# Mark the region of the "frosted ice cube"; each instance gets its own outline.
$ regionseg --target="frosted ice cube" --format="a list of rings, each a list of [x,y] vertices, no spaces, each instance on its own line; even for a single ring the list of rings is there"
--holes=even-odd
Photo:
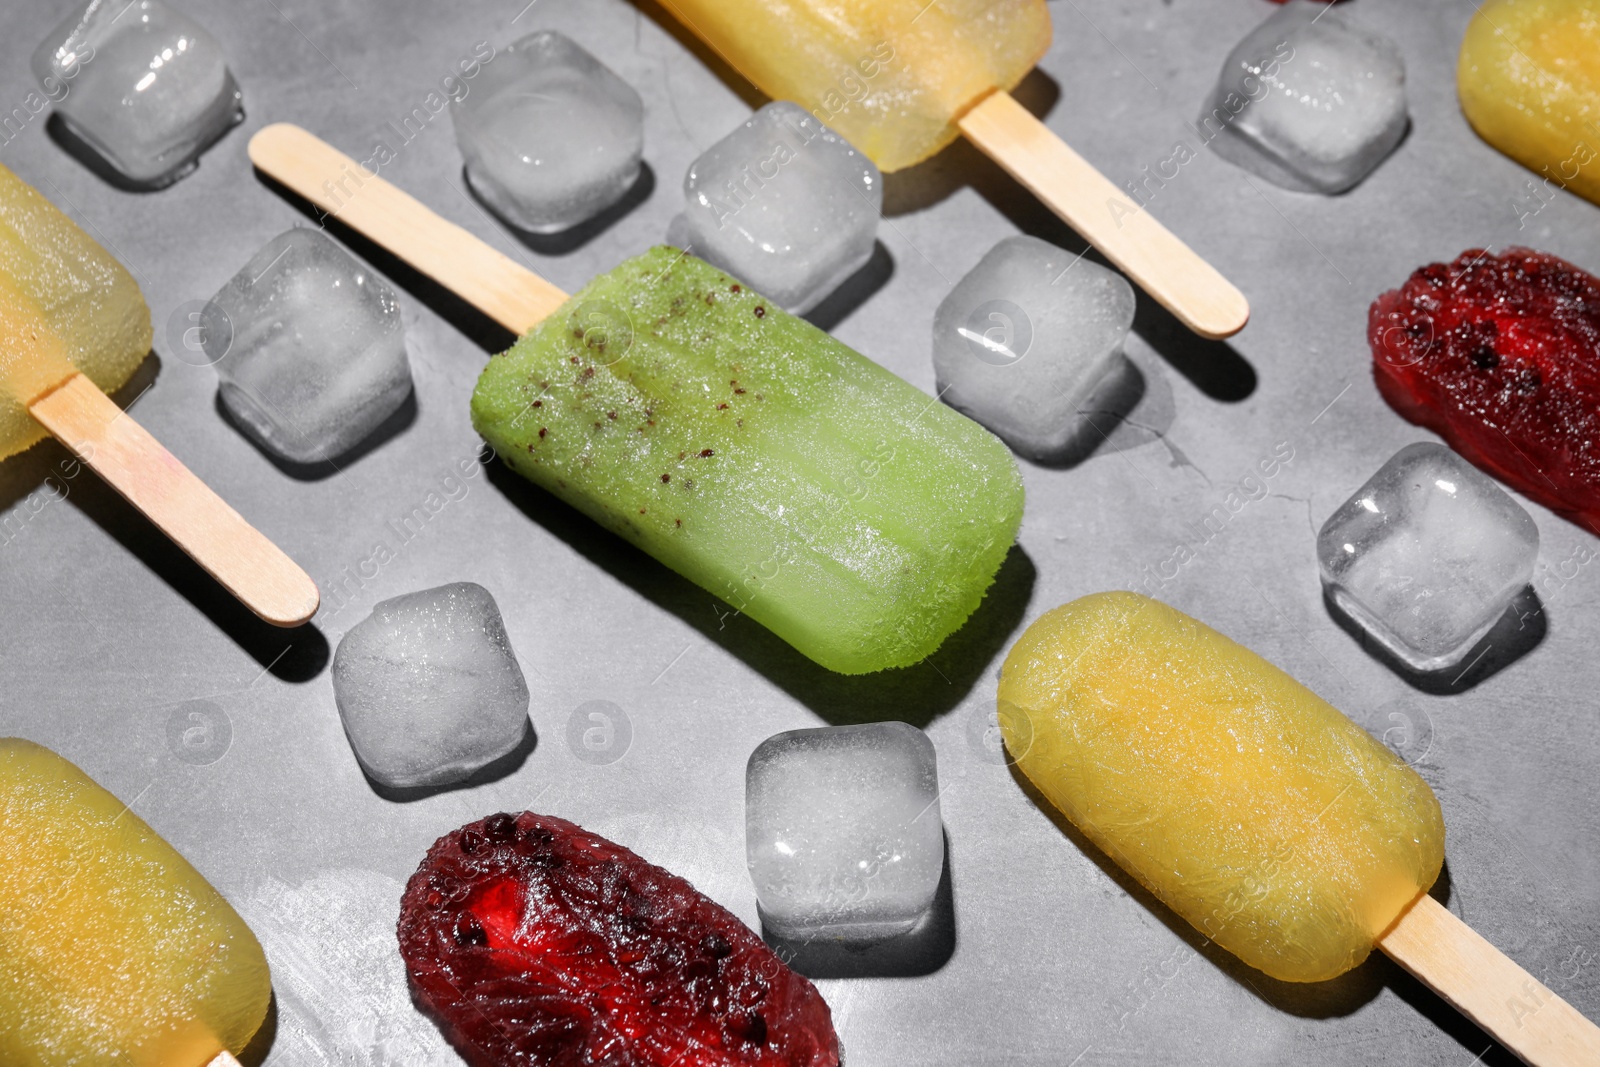
[[[1440,670],[1458,663],[1490,629],[1532,576],[1539,545],[1538,529],[1526,511],[1485,475],[1440,444],[1418,443],[1403,448],[1325,522],[1317,540],[1322,579],[1336,604],[1403,662],[1419,672]]]
[[[266,450],[293,463],[314,463],[334,459],[362,441],[403,404],[412,387],[400,311],[394,292],[323,232],[293,228],[267,243],[208,303],[201,315],[202,345],[219,374],[221,400],[241,427]]]
[[[991,430],[1021,455],[1047,461],[1073,445],[1086,424],[1085,404],[1116,364],[1134,317],[1136,295],[1122,275],[1031,236],[1016,236],[1000,241],[953,289],[935,313],[933,358],[937,387],[944,401]]]
[[[839,135],[792,102],[770,103],[695,160],[684,177],[685,211],[674,224],[669,240],[737,277],[783,308],[797,314],[807,312],[871,259],[882,205],[882,177],[877,167]]]
[[[1403,62],[1396,46],[1386,38],[1350,24],[1325,4],[1309,0],[1292,0],[1268,18],[1230,54],[1200,124],[1200,131],[1224,158],[1287,189],[1331,194],[1345,191],[1360,182],[1400,143],[1408,124]]]
[[[67,127],[133,183],[159,187],[193,171],[197,157],[243,117],[240,92],[218,42],[194,21],[157,0],[93,0],[63,20],[33,54],[32,68]]]
[[[944,858],[935,751],[925,733],[909,725],[897,722],[790,731],[765,740],[749,758],[746,780],[746,856],[767,930],[782,938],[825,936],[843,940],[874,940],[910,930],[929,909],[942,875]]]
[[[451,99],[452,120],[469,179],[477,194],[508,222],[534,233],[556,233],[593,217],[622,198],[639,178],[643,140],[643,103],[638,93],[585,49],[559,32],[539,31],[519,39],[488,62],[466,96]]]
[[[516,748],[527,730],[529,691],[510,644],[495,600],[485,588],[472,583],[456,583],[383,600],[340,640],[331,671],[337,706],[354,753],[366,773],[381,784],[398,788],[441,785],[457,782]]]

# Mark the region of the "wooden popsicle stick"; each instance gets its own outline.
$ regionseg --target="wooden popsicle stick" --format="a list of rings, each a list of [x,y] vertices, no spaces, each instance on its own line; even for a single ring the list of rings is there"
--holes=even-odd
[[[242,1067],[239,1062],[229,1051],[224,1050],[207,1063],[206,1067]]]
[[[28,404],[28,411],[83,462],[128,500],[246,606],[270,624],[286,627],[302,625],[316,613],[321,595],[316,585],[291,559],[238,514],[80,372]]]
[[[1408,972],[1428,986],[1529,1065],[1536,1067],[1592,1067],[1600,1062],[1600,1029],[1469,927],[1425,892],[1379,941],[1378,946]]]
[[[436,281],[517,334],[525,333],[566,301],[567,294],[460,227],[441,218],[418,201],[305,130],[290,123],[274,123],[255,133],[247,149],[255,167]]]
[[[959,118],[958,126],[971,142],[1013,176],[1153,298],[1196,333],[1214,340],[1234,335],[1246,325],[1250,312],[1248,302],[1237,288],[1057,136],[1005,91],[996,91]]]

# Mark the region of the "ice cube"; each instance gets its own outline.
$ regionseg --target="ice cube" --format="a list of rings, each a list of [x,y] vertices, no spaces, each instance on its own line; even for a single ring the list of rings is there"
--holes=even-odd
[[[371,778],[387,787],[404,788],[444,785],[458,782],[519,746],[528,728],[529,690],[511,647],[495,599],[480,585],[462,582],[407,594],[377,603],[370,616],[351,628],[339,642],[331,671],[336,703],[357,761]]]
[[[244,431],[271,453],[296,464],[331,461],[361,442],[403,404],[412,388],[400,310],[393,291],[321,231],[299,228],[283,233],[263,247],[209,302],[201,314],[202,348],[218,370],[221,400]]]
[[[1087,401],[1116,366],[1134,317],[1135,294],[1122,275],[1032,236],[1015,236],[1000,241],[953,289],[935,313],[933,357],[937,388],[946,403],[988,428],[1022,456],[1048,461],[1075,445],[1088,422]]]
[[[746,855],[766,929],[780,938],[824,937],[852,941],[874,940],[911,930],[929,909],[942,875],[944,855],[935,750],[924,732],[899,722],[788,731],[765,740],[749,758],[746,780]]]
[[[1200,133],[1224,158],[1272,182],[1293,190],[1331,194],[1346,191],[1367,176],[1400,143],[1408,124],[1403,62],[1397,47],[1385,37],[1349,24],[1340,14],[1313,0],[1291,0],[1269,17],[1230,54],[1200,124]]]
[[[1406,665],[1419,672],[1440,671],[1459,662],[1492,627],[1532,576],[1539,545],[1538,529],[1527,512],[1485,475],[1440,444],[1418,443],[1403,448],[1324,523],[1317,544],[1323,582],[1336,604]]]
[[[668,240],[725,270],[788,311],[798,314],[810,310],[871,258],[882,206],[882,177],[877,167],[843,138],[796,104],[782,101],[767,104],[734,131],[701,154],[690,167],[684,180],[685,212],[675,222]]]
[[[465,96],[451,98],[452,121],[469,180],[480,197],[508,222],[532,233],[555,233],[592,218],[621,199],[639,179],[643,141],[643,103],[638,93],[585,49],[560,33],[540,30],[516,41],[488,62]]]
[[[195,168],[197,157],[243,117],[240,93],[219,43],[198,24],[158,0],[93,0],[64,19],[34,53],[31,67],[67,128],[134,184],[156,188],[176,180]]]

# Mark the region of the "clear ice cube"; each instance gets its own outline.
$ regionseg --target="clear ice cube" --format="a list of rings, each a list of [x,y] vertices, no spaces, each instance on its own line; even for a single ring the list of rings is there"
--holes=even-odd
[[[790,731],[765,740],[750,757],[746,778],[746,837],[748,866],[757,892],[763,922],[770,933],[783,938],[825,937],[851,941],[875,940],[911,930],[929,910],[943,872],[944,854],[935,750],[924,732],[901,722]]]
[[[1320,531],[1317,547],[1323,581],[1335,604],[1405,664],[1419,672],[1440,671],[1459,662],[1491,628],[1532,577],[1540,536],[1531,516],[1489,478],[1441,444],[1417,443],[1402,449],[1328,519]]]
[[[1367,176],[1401,142],[1408,125],[1403,62],[1397,46],[1385,37],[1352,25],[1322,2],[1289,0],[1231,52],[1200,123],[1200,132],[1224,158],[1276,184],[1292,190],[1330,194],[1346,191]]]
[[[340,640],[331,671],[337,707],[358,762],[371,778],[387,787],[404,788],[445,785],[460,781],[516,748],[523,741],[528,725],[529,690],[509,642],[498,606],[489,592],[475,583],[456,583],[383,600]]]
[[[244,431],[272,454],[294,463],[322,463],[336,458],[364,440],[404,403],[412,388],[400,310],[393,291],[321,231],[299,228],[283,233],[263,247],[208,303],[201,315],[202,347],[219,372],[221,401]]]
[[[508,222],[533,233],[557,233],[592,218],[621,199],[639,178],[643,143],[643,102],[636,91],[577,43],[555,31],[537,31],[518,40],[487,62],[465,96],[451,98],[452,121],[469,180],[477,194]]]
[[[877,167],[839,135],[792,102],[770,103],[695,160],[684,177],[685,211],[674,223],[668,240],[734,276],[790,312],[803,315],[871,259],[882,207],[882,177]]]
[[[937,387],[942,400],[995,433],[1018,453],[1031,459],[1050,460],[1073,446],[1087,424],[1087,402],[1116,365],[1135,315],[1135,293],[1122,275],[1029,235],[1003,239],[954,287],[935,313],[933,358]]]
[[[198,24],[158,0],[93,0],[63,20],[33,54],[32,68],[66,127],[132,183],[152,187],[166,185],[193,170],[198,156],[243,117],[241,95],[219,43]]]

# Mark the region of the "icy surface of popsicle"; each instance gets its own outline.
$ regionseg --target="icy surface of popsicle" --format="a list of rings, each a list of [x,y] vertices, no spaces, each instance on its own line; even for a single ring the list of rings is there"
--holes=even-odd
[[[1437,877],[1443,861],[1444,827],[1438,801],[1418,774],[1337,710],[1256,654],[1175,609],[1135,593],[1092,595],[1053,610],[1030,626],[1006,658],[999,691],[999,718],[1008,748],[1029,780],[1101,849],[1206,936],[1270,976],[1288,981],[1327,980],[1363,962],[1379,937]]]
[[[0,343],[0,459],[24,450],[49,434],[27,411],[27,404],[70,377],[75,367],[108,394],[123,385],[150,351],[152,331],[149,311],[136,283],[124,267],[44,197],[5,167],[0,165]]]
[[[957,138],[956,119],[994,89],[1010,90],[1029,72],[1051,43],[1051,18],[1042,0],[754,0],[663,0],[663,5],[771,98],[796,102],[844,136],[886,171],[898,170],[927,158]]]
[[[1543,186],[1563,187],[1600,204],[1600,8],[1591,0],[1490,0],[1479,7],[1466,32],[1458,64],[1458,92],[1464,114],[1484,141],[1536,172],[1520,216],[1542,204],[1551,194]]]
[[[863,673],[920,662],[974,612],[1014,540],[1024,502],[1020,475],[1004,445],[977,425],[703,262],[663,245],[602,275],[485,369],[472,400],[473,423],[508,465],[767,627],[824,667],[843,673]]]
[[[271,993],[266,959],[253,934],[229,904],[177,852],[134,813],[70,762],[32,742],[6,738],[0,741],[0,913],[0,1061],[10,1067],[116,1064],[131,1067],[200,1067],[225,1048],[240,1053],[264,1021]]]
[[[1524,248],[1510,248],[1498,255],[1469,249],[1453,262],[1420,267],[1400,288],[1381,295],[1369,311],[1369,338],[1376,381],[1383,396],[1401,415],[1440,434],[1464,457],[1525,495],[1600,534],[1600,278],[1554,256]]]

